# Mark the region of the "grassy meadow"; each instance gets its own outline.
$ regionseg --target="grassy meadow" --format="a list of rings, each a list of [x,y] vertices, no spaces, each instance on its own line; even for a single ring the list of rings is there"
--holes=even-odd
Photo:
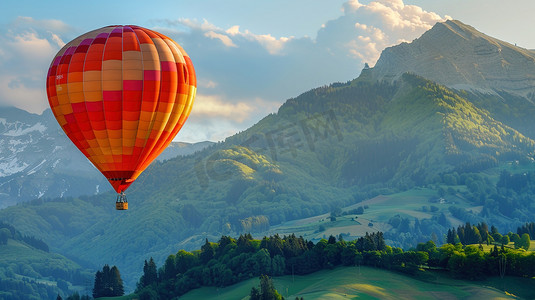
[[[416,188],[404,192],[388,195],[382,195],[342,208],[343,212],[353,210],[361,206],[366,208],[363,215],[357,215],[355,219],[353,214],[337,217],[335,222],[331,222],[329,213],[307,218],[290,221],[271,227],[269,233],[262,233],[262,235],[269,235],[277,233],[282,235],[294,233],[297,236],[302,236],[306,239],[311,240],[317,240],[323,238],[327,238],[331,235],[337,236],[341,233],[350,235],[343,237],[349,240],[360,236],[364,236],[366,232],[370,233],[379,231],[386,232],[392,228],[388,223],[389,219],[398,214],[403,217],[412,219],[416,218],[421,219],[427,219],[442,212],[447,213],[448,207],[455,203],[456,206],[464,208],[468,210],[475,210],[478,208],[472,206],[464,199],[459,195],[446,195],[442,203],[430,203],[429,199],[437,196],[436,190],[427,188]],[[465,223],[450,215],[448,218],[452,226],[459,226]],[[421,207],[433,205],[439,209],[435,212],[427,211],[423,211]],[[324,227],[324,231],[319,230],[320,226]]]
[[[397,273],[369,267],[342,267],[331,270],[325,270],[305,276],[284,276],[274,278],[275,288],[287,299],[295,299],[295,297],[302,297],[307,300],[320,299],[514,299],[513,295],[527,298],[534,297],[535,293],[529,286],[534,284],[535,279],[515,278],[494,278],[484,281],[471,282],[452,279],[444,275],[432,273],[427,275],[425,280],[420,280]],[[251,288],[259,285],[259,280],[255,278],[225,288],[205,287],[194,290],[182,296],[181,299],[247,299]],[[505,286],[507,292],[499,290]]]

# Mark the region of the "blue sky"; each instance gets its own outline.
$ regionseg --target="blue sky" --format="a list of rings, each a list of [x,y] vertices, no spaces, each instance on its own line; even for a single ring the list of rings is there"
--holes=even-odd
[[[383,48],[405,41],[412,41],[439,21],[451,18],[460,20],[487,34],[529,49],[535,49],[535,19],[531,16],[535,8],[535,1],[527,0],[504,1],[490,0],[288,0],[267,0],[113,1],[19,1],[4,2],[0,15],[0,105],[18,107],[39,114],[47,107],[45,88],[45,75],[50,61],[63,44],[88,31],[112,24],[134,24],[159,31],[171,37],[181,44],[192,58],[198,77],[198,95],[190,118],[176,139],[191,142],[206,140],[217,141],[249,127],[270,112],[275,112],[284,101],[312,88],[338,81],[344,82],[357,77],[366,61],[373,67]]]

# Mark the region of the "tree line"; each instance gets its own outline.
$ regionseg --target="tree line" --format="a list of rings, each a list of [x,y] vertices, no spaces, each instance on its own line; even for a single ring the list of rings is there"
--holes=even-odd
[[[447,270],[454,277],[473,280],[490,276],[505,275],[527,277],[535,277],[535,252],[526,252],[524,247],[517,246],[517,242],[527,237],[527,246],[529,250],[529,234],[523,232],[533,227],[534,223],[528,223],[517,230],[522,236],[516,233],[500,234],[494,226],[489,227],[484,223],[472,224],[468,223],[448,230],[447,243],[438,248],[433,241],[420,243],[414,248],[407,250],[386,245],[383,232],[371,233],[352,241],[347,241],[331,236],[316,243],[294,235],[280,237],[278,234],[258,240],[253,239],[250,234],[241,234],[238,239],[223,235],[218,242],[210,242],[206,239],[201,249],[190,252],[181,249],[176,255],[170,255],[160,269],[152,258],[144,262],[143,273],[137,284],[136,292],[141,299],[174,299],[193,289],[203,286],[227,286],[256,276],[261,279],[261,289],[253,288],[250,296],[256,299],[271,289],[268,277],[293,274],[303,275],[324,269],[330,269],[342,265],[346,266],[365,265],[412,274],[416,273],[423,268],[429,268]],[[93,298],[120,296],[125,293],[120,273],[116,266],[110,267],[106,264],[102,270],[96,272],[93,293]],[[516,236],[515,249],[508,247],[510,236]],[[482,243],[494,244],[494,248],[487,252],[483,250]],[[84,299],[75,294],[66,298],[71,300]]]
[[[342,265],[346,266],[365,265],[411,274],[415,274],[424,268],[442,269],[449,272],[453,277],[472,280],[492,276],[506,276],[535,277],[535,252],[525,252],[529,247],[529,231],[535,224],[527,223],[517,229],[517,233],[500,234],[496,227],[481,223],[473,225],[468,223],[448,230],[447,243],[438,248],[432,240],[405,251],[400,248],[386,245],[382,232],[371,233],[352,241],[347,241],[331,236],[316,243],[294,235],[280,237],[278,234],[258,240],[253,239],[250,234],[241,234],[238,239],[223,235],[218,242],[210,242],[206,239],[204,245],[198,250],[190,252],[181,249],[176,255],[170,255],[162,267],[158,268],[153,258],[145,260],[142,275],[137,284],[136,292],[140,299],[175,299],[193,289],[203,286],[227,286],[256,276],[261,279],[261,289],[252,288],[250,296],[254,298],[271,293],[270,276],[276,276],[293,274],[304,275],[324,269],[330,269]],[[106,265],[96,273],[93,294],[93,298],[119,296],[125,294],[120,273],[116,266],[110,267]],[[527,236],[527,249],[516,244],[521,241]],[[489,245],[494,244],[490,251],[484,251],[482,243]],[[510,235],[515,243],[514,248],[508,246]],[[66,299],[84,299],[75,294]]]
[[[28,245],[40,250],[47,252],[49,252],[49,246],[43,241],[34,237],[35,236],[24,235],[17,231],[13,226],[9,224],[4,222],[0,222],[0,245],[6,245],[9,238],[20,241],[24,242]]]
[[[449,243],[438,248],[433,241],[418,244],[416,248],[406,250],[386,245],[382,232],[368,234],[353,241],[337,240],[333,235],[316,243],[294,235],[284,236],[275,235],[256,240],[249,234],[240,235],[238,239],[223,235],[217,243],[206,240],[201,249],[190,252],[181,250],[176,254],[169,256],[162,267],[158,268],[152,258],[145,262],[142,276],[138,282],[136,292],[140,299],[174,299],[193,289],[203,286],[227,286],[247,279],[264,275],[275,276],[295,274],[302,275],[339,266],[367,265],[412,274],[418,272],[422,268],[438,268],[449,272],[455,277],[467,279],[477,279],[489,276],[498,276],[502,271],[506,275],[535,277],[535,253],[522,251],[497,245],[489,252],[484,251],[481,245],[464,245],[460,242],[455,244]],[[508,262],[505,270],[499,269],[502,261]],[[469,225],[470,230],[478,227]]]
[[[530,237],[535,237],[535,222],[529,222],[531,223],[526,223],[526,224],[519,227],[518,226],[517,233],[518,235],[522,235],[525,233],[529,234]]]

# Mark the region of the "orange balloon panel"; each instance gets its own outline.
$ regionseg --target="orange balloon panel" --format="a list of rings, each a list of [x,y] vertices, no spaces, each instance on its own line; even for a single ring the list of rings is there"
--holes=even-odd
[[[171,142],[183,125],[191,110],[196,91],[196,78],[191,60],[182,47],[169,38],[157,32],[137,26],[109,26],[89,32],[75,39],[63,47],[54,58],[49,69],[46,86],[50,106],[57,120],[69,138],[108,180],[118,193],[123,192],[140,174]]]

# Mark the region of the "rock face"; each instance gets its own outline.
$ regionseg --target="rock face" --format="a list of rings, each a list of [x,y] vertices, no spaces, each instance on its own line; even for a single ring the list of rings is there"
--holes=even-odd
[[[370,69],[373,78],[381,80],[397,80],[403,73],[410,72],[453,88],[458,89],[476,90],[488,92],[493,92],[501,90],[535,100],[535,51],[522,48],[488,36],[467,25],[455,20],[450,20],[438,24],[411,43],[405,43],[385,49],[382,53],[374,68]]]

